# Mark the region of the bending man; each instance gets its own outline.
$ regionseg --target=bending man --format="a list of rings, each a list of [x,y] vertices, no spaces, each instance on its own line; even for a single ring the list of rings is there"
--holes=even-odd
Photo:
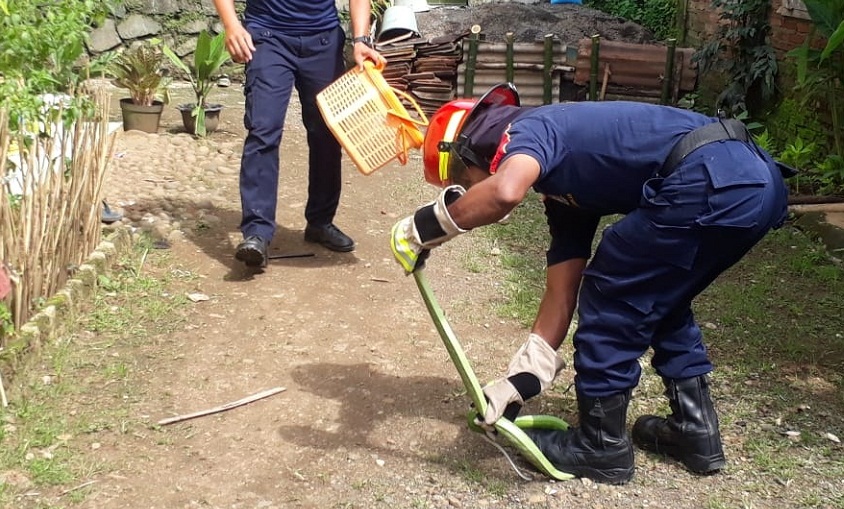
[[[438,198],[393,226],[391,244],[395,257],[408,273],[420,268],[431,249],[471,229],[500,221],[533,190],[542,195],[551,239],[547,252],[546,286],[530,335],[514,356],[504,377],[483,388],[490,405],[482,420],[489,426],[503,415],[514,418],[525,401],[549,387],[561,366],[556,351],[565,337],[577,308],[578,324],[573,336],[575,381],[580,426],[565,431],[531,430],[527,432],[558,470],[602,482],[623,483],[631,479],[634,469],[633,449],[625,425],[630,396],[640,377],[639,358],[653,348],[652,365],[664,381],[672,413],[666,417],[642,416],[633,426],[632,441],[642,448],[675,457],[693,472],[706,474],[723,468],[725,460],[707,376],[713,368],[691,309],[692,300],[721,273],[741,259],[772,228],[780,226],[786,218],[787,191],[783,173],[789,171],[754,144],[743,124],[670,107],[628,102],[585,102],[520,108],[517,91],[509,84],[495,86],[479,100],[457,100],[445,105],[433,115],[422,150],[426,181],[445,188]],[[625,215],[604,231],[593,255],[592,244],[601,216]]]

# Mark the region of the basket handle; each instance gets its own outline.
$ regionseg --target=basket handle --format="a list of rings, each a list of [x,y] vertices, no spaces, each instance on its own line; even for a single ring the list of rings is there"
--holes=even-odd
[[[394,93],[401,96],[410,102],[413,107],[420,116],[422,120],[417,120],[405,115],[403,115],[392,110],[388,110],[386,114],[394,116],[405,122],[409,122],[415,125],[423,127],[427,127],[429,123],[429,120],[412,96],[402,91],[391,87]]]
[[[380,73],[385,69],[386,65],[386,61],[383,60],[375,61],[371,59],[365,59],[364,62],[364,71],[374,70]]]

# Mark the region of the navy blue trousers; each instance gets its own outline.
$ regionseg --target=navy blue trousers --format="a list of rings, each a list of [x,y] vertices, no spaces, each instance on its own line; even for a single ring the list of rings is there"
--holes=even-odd
[[[343,52],[345,33],[339,25],[336,29],[308,36],[291,36],[270,30],[249,28],[256,49],[246,69],[244,125],[248,132],[244,145],[240,173],[240,188],[242,211],[241,233],[245,236],[257,235],[269,241],[275,233],[279,170],[279,151],[286,113],[294,86],[297,90],[302,107],[302,119],[307,133],[309,174],[308,185],[308,197],[304,213],[308,224],[323,225],[331,223],[338,207],[341,189],[341,147],[324,122],[316,103],[316,95],[345,71]]]
[[[588,397],[605,397],[638,385],[641,370],[638,360],[649,348],[653,349],[652,365],[660,376],[676,379],[693,377],[710,372],[712,367],[691,307],[692,300],[725,270],[740,260],[771,228],[780,226],[787,215],[787,187],[772,160],[762,157],[743,141],[714,142],[692,153],[666,179],[654,178],[644,185],[640,207],[625,216],[606,230],[584,274],[578,301],[578,326],[573,339],[575,349],[574,360],[578,388]]]

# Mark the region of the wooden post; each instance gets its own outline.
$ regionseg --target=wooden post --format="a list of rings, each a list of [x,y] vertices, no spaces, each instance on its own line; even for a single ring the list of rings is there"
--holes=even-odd
[[[543,78],[543,104],[550,104],[552,101],[552,95],[553,71],[553,34],[546,34],[544,38],[544,51],[543,55],[544,59]]]
[[[599,59],[600,35],[596,34],[591,37],[592,41],[591,49],[590,72],[589,100],[594,101],[597,99],[597,85],[599,69]]]
[[[508,32],[505,34],[506,48],[506,81],[512,83],[514,82],[514,32]]]
[[[599,100],[602,101],[605,99],[607,87],[609,82],[609,78],[611,75],[611,71],[609,63],[605,63],[601,91],[599,96]]]
[[[473,25],[470,30],[469,41],[469,50],[466,64],[464,90],[463,96],[467,98],[473,97],[474,80],[477,57],[478,47],[481,29],[480,25]]]
[[[667,41],[668,46],[662,87],[661,104],[670,104],[673,90],[673,83],[674,65],[676,45],[676,39],[672,38]]]

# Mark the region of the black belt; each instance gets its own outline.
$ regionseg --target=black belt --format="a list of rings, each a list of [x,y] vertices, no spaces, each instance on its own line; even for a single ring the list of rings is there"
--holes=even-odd
[[[728,140],[751,141],[752,139],[746,127],[741,121],[734,119],[720,119],[719,121],[695,129],[687,133],[675,144],[661,169],[657,172],[659,176],[664,178],[671,174],[678,164],[686,157],[694,151],[707,144],[718,141]]]

